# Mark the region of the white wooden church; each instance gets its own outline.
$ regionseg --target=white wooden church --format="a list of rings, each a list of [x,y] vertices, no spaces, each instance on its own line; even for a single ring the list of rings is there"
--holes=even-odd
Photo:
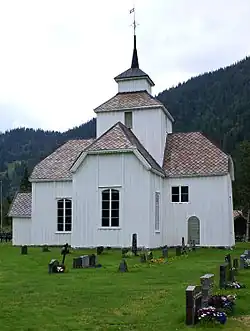
[[[61,245],[67,242],[73,247],[94,247],[98,246],[125,247],[131,246],[133,232],[137,233],[138,245],[153,248],[165,245],[179,245],[183,236],[186,242],[193,239],[199,246],[234,246],[234,236],[232,194],[232,182],[234,178],[234,171],[232,159],[217,147],[200,132],[180,133],[172,133],[174,119],[165,106],[152,95],[153,80],[139,66],[136,44],[136,36],[134,36],[134,47],[131,67],[115,78],[118,88],[118,93],[110,99],[95,109],[97,125],[97,138],[92,140],[72,140],[67,142],[35,166],[31,175],[32,193],[17,193],[8,214],[13,218],[13,245]]]

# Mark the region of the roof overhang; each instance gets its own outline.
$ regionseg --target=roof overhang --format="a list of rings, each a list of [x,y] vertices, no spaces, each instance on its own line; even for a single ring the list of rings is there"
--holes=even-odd
[[[69,170],[73,173],[77,173],[76,172],[84,160],[87,156],[88,155],[99,155],[114,154],[133,153],[148,171],[151,171],[156,174],[162,177],[166,176],[162,173],[151,167],[151,166],[147,161],[140,153],[136,148],[128,148],[130,149],[126,149],[112,150],[113,149],[107,150],[102,150],[90,151],[82,152],[81,154]]]
[[[152,87],[156,85],[155,84],[152,80],[148,75],[143,75],[145,76],[136,76],[126,77],[118,78],[120,77],[115,77],[114,80],[118,83],[123,81],[127,81],[138,80],[146,79]]]
[[[57,179],[50,178],[52,179],[44,178],[29,178],[29,181],[32,183],[47,182],[71,182],[72,180],[72,178],[55,178]]]

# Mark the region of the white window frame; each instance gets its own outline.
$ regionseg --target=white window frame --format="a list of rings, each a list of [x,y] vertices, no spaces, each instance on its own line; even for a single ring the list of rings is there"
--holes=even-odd
[[[55,231],[58,233],[71,233],[72,231],[72,224],[73,212],[73,208],[72,199],[67,197],[65,198],[57,198],[56,201],[56,212],[57,216],[56,225],[57,230]],[[59,230],[58,227],[58,218],[62,216],[59,216],[58,213],[58,203],[60,202],[63,201],[63,224],[63,230]],[[71,230],[65,230],[66,224],[66,203],[66,202],[70,201],[71,203],[71,208],[70,206],[71,212],[70,223],[67,223],[67,224],[71,224]]]
[[[155,232],[160,232],[160,208],[161,202],[160,204],[161,199],[161,195],[159,191],[156,191],[154,196],[155,212]]]
[[[127,111],[125,112],[124,113],[124,121],[125,127],[126,125],[129,129],[133,129],[133,112],[131,111]],[[130,115],[129,119],[125,116],[127,116]]]
[[[171,203],[179,204],[183,204],[191,202],[190,201],[190,193],[189,186],[187,185],[172,185],[171,188],[171,193],[170,191],[171,199]],[[187,194],[188,198],[187,201],[181,201],[182,196],[182,192],[181,192],[183,187],[187,187],[188,188],[188,192]],[[178,201],[173,201],[172,187],[173,188],[177,188],[179,189],[178,196]],[[178,194],[173,194],[176,195]]]
[[[100,190],[100,220],[101,226],[100,224],[100,229],[120,229],[121,220],[120,216],[121,204],[121,192],[119,188],[117,187],[105,187]],[[112,226],[112,217],[111,213],[112,209],[112,190],[114,190],[118,192],[119,196],[119,201],[118,199],[119,204],[118,215],[118,225],[116,226]],[[103,225],[103,205],[102,207],[103,201],[103,192],[105,191],[109,191],[109,225]],[[115,201],[117,201],[116,199]]]

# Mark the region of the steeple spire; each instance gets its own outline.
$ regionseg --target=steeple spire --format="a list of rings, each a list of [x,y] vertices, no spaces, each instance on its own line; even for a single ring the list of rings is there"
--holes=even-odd
[[[134,8],[130,10],[130,14],[133,13],[134,13],[133,27],[134,31],[134,46],[132,59],[131,68],[139,68],[139,64],[137,51],[136,42],[136,30],[137,24],[135,18],[135,6]]]

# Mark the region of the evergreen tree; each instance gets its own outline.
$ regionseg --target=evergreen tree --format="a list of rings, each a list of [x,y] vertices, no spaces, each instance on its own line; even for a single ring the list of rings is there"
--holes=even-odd
[[[29,181],[29,174],[27,166],[24,168],[24,172],[22,180],[21,178],[20,188],[20,192],[31,192],[31,183]]]

